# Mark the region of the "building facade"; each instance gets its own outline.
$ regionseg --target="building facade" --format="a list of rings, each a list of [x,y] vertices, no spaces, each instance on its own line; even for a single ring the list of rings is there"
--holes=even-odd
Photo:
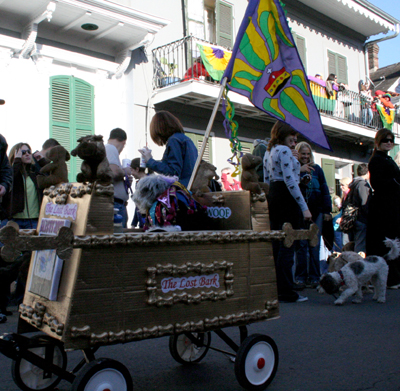
[[[121,157],[134,158],[139,156],[137,149],[148,144],[156,158],[161,158],[163,150],[152,143],[148,130],[151,117],[156,110],[169,110],[181,120],[186,131],[199,147],[220,90],[219,83],[202,75],[184,77],[200,55],[197,44],[218,46],[225,50],[231,49],[247,5],[247,0],[151,0],[144,2],[133,0],[108,1],[104,0],[2,0],[0,6],[0,97],[7,102],[0,109],[0,127],[10,146],[21,141],[30,143],[33,149],[39,149],[44,140],[54,136],[70,151],[76,144],[76,138],[89,133],[102,134],[106,142],[111,128],[120,127],[128,132],[128,143]],[[359,83],[369,77],[366,44],[376,34],[396,31],[398,21],[364,0],[285,0],[285,8],[290,26],[320,111],[323,125],[334,151],[330,152],[316,148],[317,163],[322,165],[330,185],[334,186],[338,178],[351,175],[354,163],[368,161],[379,121],[369,124],[363,122]],[[229,94],[235,106],[243,152],[252,152],[253,140],[267,138],[275,121],[255,108],[242,96]],[[205,158],[221,169],[229,165],[230,147],[224,130],[222,113],[218,112],[214,123]],[[312,78],[319,73],[325,80],[330,73],[335,73],[340,81],[348,86],[346,92],[336,92],[335,101],[325,106],[325,86]],[[80,164],[79,159],[70,162],[70,180],[74,180]],[[398,134],[398,121],[393,127]]]

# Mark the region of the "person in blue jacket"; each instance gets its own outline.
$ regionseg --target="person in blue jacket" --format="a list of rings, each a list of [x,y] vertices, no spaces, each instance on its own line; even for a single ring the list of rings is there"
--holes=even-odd
[[[139,151],[142,155],[147,167],[157,173],[169,176],[177,176],[181,184],[187,187],[198,156],[197,148],[188,136],[185,135],[181,121],[168,111],[159,111],[153,116],[150,126],[150,134],[153,142],[157,145],[166,147],[161,162],[153,159],[151,152],[148,148],[144,148]]]
[[[296,145],[296,149],[299,154],[299,162],[301,163],[300,184],[300,188],[310,211],[312,215],[312,222],[316,224],[319,230],[318,237],[318,244],[314,247],[309,247],[307,241],[300,241],[299,248],[297,255],[297,262],[295,276],[298,288],[302,288],[307,285],[315,289],[318,285],[321,274],[320,269],[320,246],[323,221],[332,219],[331,210],[332,212],[332,206],[330,194],[322,168],[314,162],[314,158],[311,147],[307,142],[301,142]]]

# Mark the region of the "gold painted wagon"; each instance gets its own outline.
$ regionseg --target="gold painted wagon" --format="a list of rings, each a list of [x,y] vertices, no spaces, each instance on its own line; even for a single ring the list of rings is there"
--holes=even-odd
[[[18,333],[3,335],[0,339],[0,351],[13,360],[12,371],[15,382],[23,390],[52,390],[62,378],[72,383],[72,390],[132,390],[132,378],[123,364],[111,359],[95,359],[95,351],[102,346],[170,335],[170,351],[174,359],[183,364],[198,362],[203,359],[209,349],[221,350],[211,347],[211,330],[224,340],[232,351],[224,352],[235,357],[235,374],[240,384],[246,389],[263,390],[274,378],[278,364],[278,352],[275,342],[269,337],[260,334],[248,336],[246,324],[278,317],[279,313],[271,239],[283,240],[290,245],[294,239],[315,237],[315,226],[307,231],[293,231],[288,224],[283,231],[269,231],[267,203],[251,202],[250,192],[209,193],[206,197],[210,216],[216,219],[218,229],[214,231],[145,233],[129,230],[121,234],[113,234],[113,187],[94,183],[86,185],[78,184],[65,184],[46,189],[39,220],[38,231],[19,231],[9,225],[0,231],[0,241],[5,244],[2,250],[3,257],[12,259],[23,250],[33,250],[24,300],[19,309],[20,315]],[[84,359],[72,372],[66,370],[67,359],[66,350],[83,350]],[[240,344],[236,344],[222,329],[237,325],[240,330]],[[33,329],[44,333],[30,338],[22,335]]]

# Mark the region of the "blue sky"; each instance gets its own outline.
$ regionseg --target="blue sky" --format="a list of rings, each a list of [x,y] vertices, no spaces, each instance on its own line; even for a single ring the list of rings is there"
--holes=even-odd
[[[380,68],[396,63],[400,62],[400,34],[394,39],[392,39],[378,43],[380,49],[379,54],[379,66]],[[377,0],[368,0],[368,1],[384,11],[398,20],[400,20],[400,0],[391,0],[387,1]],[[383,35],[379,35],[371,37],[370,40],[386,36],[382,34]],[[389,35],[393,35],[393,32],[389,32],[388,36]]]

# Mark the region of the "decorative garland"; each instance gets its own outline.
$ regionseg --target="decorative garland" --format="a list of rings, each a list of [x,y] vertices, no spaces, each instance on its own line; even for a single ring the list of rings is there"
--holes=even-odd
[[[235,114],[235,109],[233,103],[229,99],[227,95],[228,93],[228,88],[225,88],[223,95],[222,108],[222,112],[225,118],[223,124],[225,129],[225,133],[230,142],[231,151],[233,154],[227,161],[231,164],[235,166],[235,169],[231,176],[233,177],[237,176],[240,172],[239,168],[240,164],[240,159],[242,158],[243,154],[240,140],[238,138],[238,129],[239,125],[233,118]]]

